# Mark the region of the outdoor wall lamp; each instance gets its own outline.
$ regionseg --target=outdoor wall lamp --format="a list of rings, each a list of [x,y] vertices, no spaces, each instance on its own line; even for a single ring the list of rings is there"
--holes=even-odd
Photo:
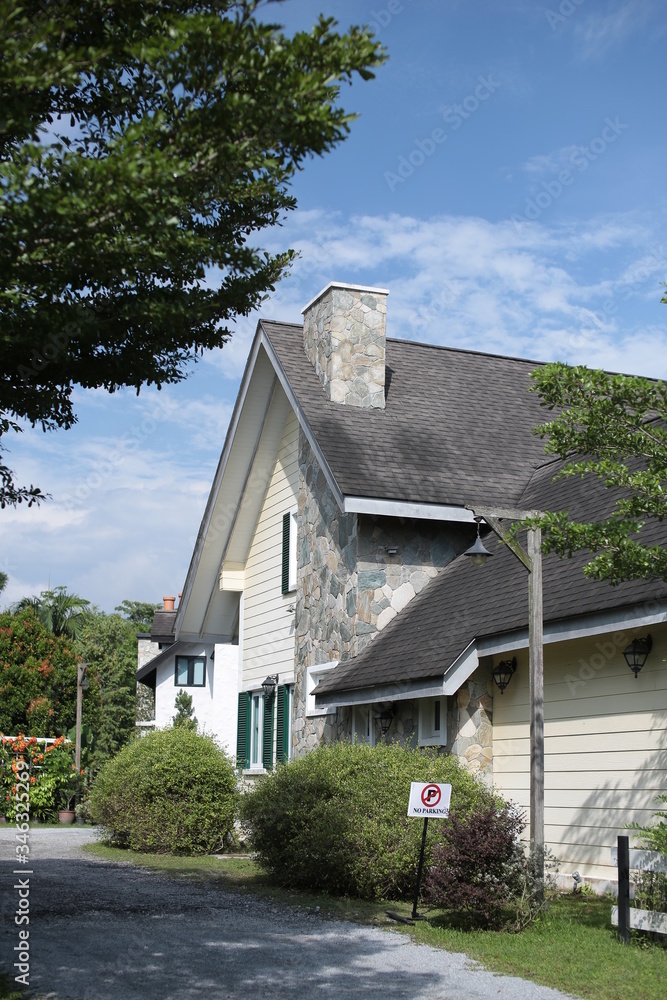
[[[376,722],[380,725],[382,736],[386,736],[390,728],[394,715],[392,708],[388,708],[383,710],[380,714],[375,717]]]
[[[484,547],[480,534],[480,524],[483,519],[481,516],[475,516],[474,519],[477,525],[477,536],[474,544],[464,552],[464,555],[470,558],[472,566],[481,566],[485,564],[488,558],[494,555]]]
[[[514,656],[512,659],[508,659],[501,661],[493,668],[492,675],[493,679],[500,690],[501,696],[508,685],[517,668],[517,660]]]
[[[266,700],[270,699],[274,692],[274,691],[278,684],[278,674],[269,675],[261,684]]]
[[[650,634],[643,638],[635,638],[623,651],[628,667],[633,671],[636,679],[639,672],[643,667],[652,648],[652,638]]]

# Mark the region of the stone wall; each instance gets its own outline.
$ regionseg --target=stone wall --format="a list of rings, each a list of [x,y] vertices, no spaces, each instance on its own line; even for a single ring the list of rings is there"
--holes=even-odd
[[[470,525],[446,525],[433,521],[342,514],[302,430],[299,439],[298,555],[295,642],[296,679],[294,705],[294,751],[298,756],[323,741],[351,735],[352,711],[342,709],[331,715],[306,717],[308,667],[353,658],[398,614],[455,555],[471,543]],[[416,707],[411,701],[401,704],[392,731],[398,737],[416,741]]]
[[[491,784],[493,779],[493,737],[492,732],[493,710],[493,682],[491,674],[492,662],[490,657],[480,658],[480,666],[460,689],[455,697],[455,713],[456,717],[451,752],[457,756],[461,764],[472,774]]]
[[[329,399],[336,402],[363,408],[385,408],[386,306],[386,292],[375,289],[360,289],[349,286],[330,285],[304,309],[304,345],[307,356],[315,369]]]

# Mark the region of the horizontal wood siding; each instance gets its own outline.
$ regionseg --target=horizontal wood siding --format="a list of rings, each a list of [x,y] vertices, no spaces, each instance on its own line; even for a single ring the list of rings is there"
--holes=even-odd
[[[655,796],[665,789],[667,774],[667,646],[667,630],[662,625],[590,640],[574,640],[545,646],[545,839],[560,861],[561,871],[569,873],[577,869],[585,875],[616,880],[616,870],[611,866],[609,851],[630,821],[646,824],[657,808]],[[502,696],[496,691],[494,697],[493,740],[494,783],[498,790],[529,812],[529,700],[527,651],[518,653],[518,670]],[[651,631],[654,647],[637,679],[627,666],[621,649],[635,636]]]
[[[287,612],[288,606],[295,603],[295,593],[281,594],[282,538],[282,515],[297,505],[298,489],[298,421],[291,411],[286,422],[274,469],[270,478],[245,566],[243,649],[243,674],[242,685],[245,690],[259,686],[268,674],[279,673],[281,683],[292,681],[294,672],[294,615]]]

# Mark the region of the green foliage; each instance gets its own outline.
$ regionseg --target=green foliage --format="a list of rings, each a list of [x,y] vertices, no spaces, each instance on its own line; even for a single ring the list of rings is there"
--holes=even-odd
[[[357,27],[339,35],[332,19],[321,18],[311,31],[286,37],[277,26],[258,21],[255,0],[98,0],[83,4],[76,0],[0,0],[3,46],[0,80],[3,119],[0,123],[0,317],[0,413],[42,424],[43,428],[70,427],[76,420],[71,397],[75,386],[115,389],[180,381],[202,351],[225,344],[232,320],[256,308],[285,272],[294,256],[290,249],[273,255],[251,244],[252,239],[296,206],[288,184],[309,157],[323,155],[347,137],[351,118],[338,103],[340,85],[358,75],[367,80],[382,59],[381,48],[368,31]],[[0,466],[0,499],[5,503],[35,500],[35,489],[16,489],[7,466]],[[0,432],[19,429],[15,421],[5,418]],[[215,281],[203,281],[207,268]]]
[[[71,639],[51,634],[38,619],[32,608],[13,614],[7,612],[0,614],[0,733],[15,735],[19,732],[39,736],[53,736],[65,732],[76,723],[77,656]],[[91,688],[84,700],[84,720],[94,723],[97,702],[95,680],[91,677]]]
[[[136,712],[136,678],[137,656],[136,626],[117,614],[109,615],[95,610],[86,616],[77,636],[76,648],[82,660],[88,664],[91,687],[84,694],[84,705],[90,699],[94,684],[93,698],[98,698],[99,706],[93,729],[96,741],[94,758],[97,766],[112,757],[130,738],[134,731]]]
[[[634,873],[636,888],[636,905],[642,908],[662,912],[667,912],[667,875],[660,872],[641,871]],[[667,809],[659,809],[652,817],[653,822],[647,826],[641,826],[635,822],[627,826],[638,834],[637,843],[640,848],[658,852],[667,857]],[[656,802],[667,805],[667,795],[656,796]]]
[[[136,628],[143,627],[143,631],[150,631],[150,627],[152,623],[155,611],[162,608],[162,604],[131,600],[124,599],[115,609],[119,613]]]
[[[181,688],[175,697],[175,704],[176,714],[172,720],[174,728],[185,728],[193,731],[197,730],[198,721],[193,712],[193,697]]]
[[[232,763],[212,738],[181,727],[152,732],[129,743],[97,775],[91,794],[91,812],[94,822],[105,827],[112,844],[138,851],[192,855],[210,853],[221,849],[233,826],[237,795],[235,774]]]
[[[57,810],[70,808],[74,798],[82,783],[82,775],[77,775],[75,768],[75,745],[62,737],[47,745],[37,738],[18,734],[13,738],[5,736],[0,739],[0,785],[1,793],[0,810],[8,819],[18,822],[17,811],[23,818],[28,816],[41,820],[53,819]],[[28,795],[16,786],[17,776],[28,776]],[[21,791],[21,802],[16,794]]]
[[[555,416],[535,429],[535,433],[547,438],[546,451],[566,462],[556,478],[596,476],[613,494],[610,498],[611,514],[600,522],[583,522],[570,519],[568,511],[549,512],[529,523],[541,525],[544,535],[544,552],[554,551],[560,556],[570,556],[576,551],[589,550],[594,556],[584,569],[586,576],[616,585],[625,580],[652,578],[667,580],[667,552],[662,546],[648,543],[641,533],[647,521],[662,521],[667,511],[667,384],[633,376],[615,375],[581,366],[571,367],[561,363],[552,363],[534,371],[531,377],[544,406],[557,412]]]
[[[19,611],[29,608],[33,609],[37,617],[47,630],[57,636],[67,636],[75,638],[90,604],[88,600],[68,592],[66,586],[59,586],[52,590],[42,591],[38,597],[29,597],[23,598],[14,606],[14,610]]]
[[[278,766],[271,774],[258,780],[255,790],[242,798],[242,816],[249,825],[252,845],[258,854],[258,860],[274,882],[296,888],[321,889],[334,894],[349,894],[368,899],[408,897],[413,890],[423,824],[406,816],[410,781],[431,781],[452,784],[452,813],[465,815],[477,804],[492,805],[493,796],[462,769],[455,759],[393,744],[373,747],[355,743],[336,743],[320,746],[302,758]],[[432,823],[426,863],[430,860],[431,843],[436,823]]]

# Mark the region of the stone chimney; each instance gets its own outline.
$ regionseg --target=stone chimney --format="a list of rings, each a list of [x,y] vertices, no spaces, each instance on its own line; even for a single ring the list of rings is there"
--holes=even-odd
[[[385,408],[386,308],[387,290],[334,282],[330,282],[302,311],[304,318],[304,347],[329,399],[334,402],[364,408]]]

